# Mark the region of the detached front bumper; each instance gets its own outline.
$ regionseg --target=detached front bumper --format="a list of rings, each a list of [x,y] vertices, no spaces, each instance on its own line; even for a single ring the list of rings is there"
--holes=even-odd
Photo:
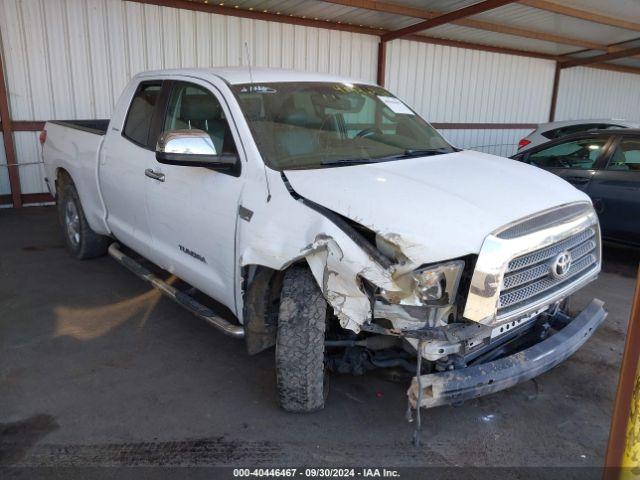
[[[595,299],[566,326],[545,340],[531,347],[504,358],[486,363],[450,371],[420,376],[420,382],[422,389],[421,407],[427,408],[460,402],[496,392],[533,378],[549,370],[566,359],[582,346],[606,318],[607,314],[602,301]],[[407,393],[412,407],[416,409],[418,400],[418,381],[415,377]]]

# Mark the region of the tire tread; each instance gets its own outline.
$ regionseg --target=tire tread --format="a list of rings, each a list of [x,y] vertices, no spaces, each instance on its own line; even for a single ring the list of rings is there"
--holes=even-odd
[[[278,322],[278,331],[276,345],[276,369],[279,400],[283,409],[292,412],[310,412],[322,409],[326,398],[326,376],[324,364],[324,344],[326,324],[327,304],[312,274],[306,266],[294,266],[285,273],[283,281]]]

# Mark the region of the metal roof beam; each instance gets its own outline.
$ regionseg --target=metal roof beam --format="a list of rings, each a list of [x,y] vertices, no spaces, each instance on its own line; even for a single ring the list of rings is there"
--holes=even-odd
[[[636,31],[640,31],[640,23],[624,20],[625,19],[611,17],[589,11],[572,8],[556,3],[543,0],[519,0],[519,3],[534,8],[593,22],[617,27]]]
[[[500,24],[467,18],[463,18],[450,22],[456,25],[481,30],[561,44],[581,47],[588,50],[599,50],[606,51],[606,46],[586,40],[562,36],[545,32],[536,31]],[[380,12],[425,19],[430,19],[443,14],[443,12],[416,8],[400,5],[369,0],[323,0],[328,3]]]
[[[383,31],[376,28],[363,26],[349,25],[342,23],[331,21],[318,20],[290,15],[237,8],[224,6],[224,1],[220,4],[204,3],[186,0],[122,0],[138,3],[209,13],[258,20],[320,28],[372,35],[380,35]]]
[[[432,18],[441,14],[442,13],[422,9],[393,3],[380,2],[376,0],[324,0],[325,2],[344,6],[388,13],[426,19]]]
[[[583,58],[564,58],[559,60],[561,68],[567,68],[592,64],[605,62],[608,61],[628,57],[640,54],[640,46],[619,51]]]
[[[615,64],[605,63],[595,64],[585,65],[585,67],[617,72],[622,73],[628,73],[633,74],[640,75],[640,68],[636,67]]]
[[[504,5],[514,2],[516,0],[484,0],[484,1],[447,13],[435,17],[404,28],[386,33],[380,37],[385,42],[400,38],[408,35],[441,25],[449,23],[453,21],[480,13],[497,8]]]
[[[408,40],[424,43],[447,46],[458,48],[476,50],[480,51],[512,55],[557,61],[559,57],[556,55],[532,51],[528,51],[504,47],[494,46],[464,41],[447,39],[422,35],[410,35],[405,38]]]

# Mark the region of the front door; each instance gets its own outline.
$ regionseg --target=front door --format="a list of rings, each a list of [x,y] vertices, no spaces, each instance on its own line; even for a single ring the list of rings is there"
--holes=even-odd
[[[603,154],[609,139],[605,136],[589,136],[578,139],[568,140],[530,153],[527,157],[527,163],[546,169],[571,183],[577,188],[586,192],[589,184],[596,171],[595,166],[597,161]]]
[[[593,200],[595,208],[599,215],[602,230],[605,237],[613,240],[640,245],[640,139],[628,138],[623,137],[606,165],[601,169],[597,170],[589,186],[588,193]]]
[[[159,178],[148,178],[147,199],[148,220],[160,263],[163,267],[210,296],[234,310],[235,306],[235,237],[238,206],[242,185],[242,178],[202,167],[167,165],[154,161],[153,170]],[[162,131],[190,129],[199,129],[208,133],[218,153],[237,153],[233,134],[227,121],[228,109],[217,89],[210,84],[172,81]]]

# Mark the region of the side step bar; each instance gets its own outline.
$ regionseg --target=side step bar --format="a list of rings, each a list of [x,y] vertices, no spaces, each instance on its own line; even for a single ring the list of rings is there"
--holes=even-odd
[[[158,290],[181,306],[229,336],[240,339],[244,337],[245,333],[243,326],[239,325],[234,325],[218,315],[214,311],[198,302],[188,294],[178,290],[169,284],[160,279],[147,269],[133,259],[122,252],[118,243],[113,243],[108,247],[108,252],[110,256],[141,278],[149,283]]]

